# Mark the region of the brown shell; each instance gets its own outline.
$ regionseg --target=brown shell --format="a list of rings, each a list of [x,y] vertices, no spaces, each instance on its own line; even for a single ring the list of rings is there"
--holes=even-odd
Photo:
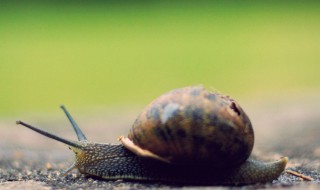
[[[239,165],[247,159],[251,153],[254,142],[254,135],[251,123],[248,117],[239,105],[232,99],[217,93],[211,92],[200,86],[176,89],[162,95],[149,104],[139,116],[134,123],[129,133],[128,137],[134,144],[174,163],[197,164],[208,164],[220,167]]]

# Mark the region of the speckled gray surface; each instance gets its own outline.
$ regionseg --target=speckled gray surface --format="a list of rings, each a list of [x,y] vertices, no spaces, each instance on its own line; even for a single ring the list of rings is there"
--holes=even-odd
[[[256,144],[253,152],[253,156],[259,159],[266,159],[268,160],[277,159],[281,156],[288,156],[290,160],[288,164],[287,169],[293,170],[314,178],[314,181],[308,182],[298,177],[285,173],[271,183],[263,184],[258,184],[240,187],[192,186],[185,186],[177,184],[146,183],[122,181],[106,181],[84,177],[75,170],[65,177],[60,174],[72,163],[73,153],[60,143],[45,138],[27,129],[15,125],[15,119],[7,118],[0,121],[0,166],[0,189],[19,189],[23,188],[32,189],[169,189],[173,188],[190,189],[256,189],[260,188],[273,189],[289,188],[290,189],[320,189],[320,103],[305,102],[301,102],[294,105],[290,104],[277,104],[276,108],[273,104],[260,104],[258,109],[256,105],[248,106],[245,108],[253,123],[256,135]],[[124,134],[128,129],[130,125],[139,111],[134,110],[115,113],[108,111],[101,113],[81,116],[77,115],[78,123],[83,129],[89,139],[93,139],[100,142],[116,142],[117,136]],[[40,127],[70,139],[75,139],[73,132],[61,112],[61,117],[55,115],[53,119],[37,118],[37,116],[28,117],[27,119],[19,118]]]

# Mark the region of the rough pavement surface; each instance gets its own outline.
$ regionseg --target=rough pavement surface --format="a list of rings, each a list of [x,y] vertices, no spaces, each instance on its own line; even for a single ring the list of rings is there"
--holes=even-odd
[[[16,118],[10,118],[0,119],[0,189],[147,189],[168,189],[172,188],[195,189],[256,189],[260,188],[275,189],[287,188],[292,189],[320,189],[320,101],[313,102],[320,98],[312,96],[303,101],[299,99],[280,101],[275,100],[267,103],[257,103],[241,104],[250,117],[254,127],[256,139],[253,157],[263,160],[275,160],[282,156],[289,156],[288,169],[313,178],[312,182],[285,172],[278,179],[266,184],[257,184],[239,187],[196,187],[171,184],[131,182],[119,180],[115,181],[105,181],[84,177],[75,170],[63,177],[61,173],[71,165],[73,158],[73,153],[65,146],[58,142],[53,141],[20,126],[15,125]],[[88,138],[94,141],[116,143],[116,138],[120,135],[126,134],[132,122],[139,111],[124,111],[120,110],[112,111],[99,111],[95,114],[74,113],[70,110]],[[62,114],[48,117],[41,115],[23,116],[19,119],[69,139],[76,139],[70,126]]]

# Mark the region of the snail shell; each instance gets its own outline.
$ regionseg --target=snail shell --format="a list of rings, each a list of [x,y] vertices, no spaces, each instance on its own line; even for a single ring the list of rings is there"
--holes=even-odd
[[[254,135],[251,123],[248,117],[238,103],[228,97],[217,93],[211,92],[200,86],[188,87],[173,90],[162,95],[149,104],[137,118],[134,123],[129,133],[128,137],[135,145],[156,155],[168,162],[183,164],[206,165],[211,165],[217,167],[231,167],[242,164],[250,155],[254,144]]]

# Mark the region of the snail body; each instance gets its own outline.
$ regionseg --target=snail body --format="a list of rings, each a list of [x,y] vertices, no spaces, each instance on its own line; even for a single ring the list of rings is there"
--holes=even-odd
[[[121,144],[115,145],[89,142],[66,109],[62,106],[76,133],[79,141],[73,141],[62,138],[34,127],[21,121],[16,122],[37,132],[66,144],[75,152],[75,162],[67,172],[75,168],[85,175],[99,177],[105,179],[121,179],[151,181],[173,182],[189,184],[233,185],[259,183],[271,181],[277,178],[285,168],[288,159],[284,157],[277,161],[268,163],[249,159],[254,143],[254,136],[252,126],[248,117],[236,101],[226,96],[208,91],[204,88],[196,86],[173,90],[160,96],[149,104],[136,119],[127,137],[119,137]]]

